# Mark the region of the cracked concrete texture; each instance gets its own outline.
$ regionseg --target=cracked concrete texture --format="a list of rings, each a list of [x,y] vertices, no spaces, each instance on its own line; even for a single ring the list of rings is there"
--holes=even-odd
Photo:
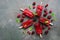
[[[6,0],[0,0],[0,40],[60,40],[60,17],[59,19],[60,15],[60,0]],[[15,21],[16,17],[16,12],[19,12],[19,8],[22,8],[20,7],[25,8],[32,4],[32,2],[33,2],[36,1],[38,5],[39,3],[40,5],[41,1],[42,1],[44,5],[45,4],[48,3],[49,5],[48,9],[49,8],[51,8],[56,15],[56,19],[57,18],[55,22],[54,21],[54,26],[55,28],[51,29],[53,30],[50,30],[49,34],[42,39],[41,39],[37,36],[36,35],[32,37],[33,36],[28,36],[27,34],[26,36],[21,32],[24,30],[20,30],[18,29],[18,25]],[[35,38],[35,36],[36,36],[36,37]],[[27,39],[27,37],[28,37],[28,38]]]

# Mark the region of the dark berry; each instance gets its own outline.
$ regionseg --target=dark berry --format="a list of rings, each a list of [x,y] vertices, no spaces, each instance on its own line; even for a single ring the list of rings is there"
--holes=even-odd
[[[46,30],[44,34],[47,35],[48,34],[48,30]]]
[[[48,15],[44,14],[42,15],[45,17]]]
[[[46,3],[45,8],[48,7],[48,3],[47,5]]]
[[[52,13],[52,10],[50,10],[49,13]]]
[[[51,19],[52,18],[50,14],[49,16],[46,17],[49,19]]]
[[[51,22],[55,21],[53,20],[52,18]]]
[[[20,18],[20,14],[17,14],[17,18]]]
[[[35,6],[33,6],[33,9],[35,9]]]
[[[24,18],[20,18],[20,22],[23,22]]]
[[[35,6],[36,4],[36,2],[32,2],[34,3],[31,5]]]

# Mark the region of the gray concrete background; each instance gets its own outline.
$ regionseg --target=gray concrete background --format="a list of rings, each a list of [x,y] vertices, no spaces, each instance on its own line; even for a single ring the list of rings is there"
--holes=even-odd
[[[4,0],[0,0],[0,40],[60,40],[60,0]],[[25,35],[21,32],[24,30],[19,30],[18,28],[18,24],[15,22],[16,16],[17,13],[15,12],[19,12],[19,8],[22,8],[20,7],[25,8],[30,5],[31,5],[33,1],[36,1],[38,5],[39,4],[40,4],[41,1],[43,1],[43,5],[44,4],[48,3],[49,4],[49,8],[51,8],[56,15],[56,19],[57,18],[55,22],[54,23],[54,28],[52,28],[52,31],[51,29],[49,33],[46,37],[45,35],[44,37],[45,38],[41,39],[37,36],[33,36]]]

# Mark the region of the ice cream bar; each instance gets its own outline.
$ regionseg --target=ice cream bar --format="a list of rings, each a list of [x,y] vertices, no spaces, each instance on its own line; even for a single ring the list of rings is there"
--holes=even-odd
[[[33,24],[33,20],[30,19],[22,23],[22,26],[18,28],[25,28],[25,29],[32,25]]]
[[[30,17],[28,18],[33,18],[34,16],[33,12],[28,9],[23,9],[25,10],[21,9],[20,9],[23,13],[23,15]]]
[[[41,38],[42,36],[42,28],[40,24],[39,23],[35,23],[34,25],[36,33],[39,35],[40,35]]]
[[[37,5],[36,12],[38,17],[42,15],[43,6],[41,5]]]

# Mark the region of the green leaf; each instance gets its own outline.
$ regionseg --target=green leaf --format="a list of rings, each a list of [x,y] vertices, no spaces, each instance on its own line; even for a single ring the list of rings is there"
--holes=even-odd
[[[16,22],[19,23],[20,23],[20,21],[17,17],[16,19]]]
[[[33,28],[32,26],[30,27],[29,28],[30,31],[34,29]]]
[[[29,9],[32,9],[31,5],[30,7],[29,5]]]
[[[54,13],[50,14],[54,17],[55,17],[55,14]]]
[[[56,16],[53,12],[51,15],[53,16],[54,21],[56,21]]]

